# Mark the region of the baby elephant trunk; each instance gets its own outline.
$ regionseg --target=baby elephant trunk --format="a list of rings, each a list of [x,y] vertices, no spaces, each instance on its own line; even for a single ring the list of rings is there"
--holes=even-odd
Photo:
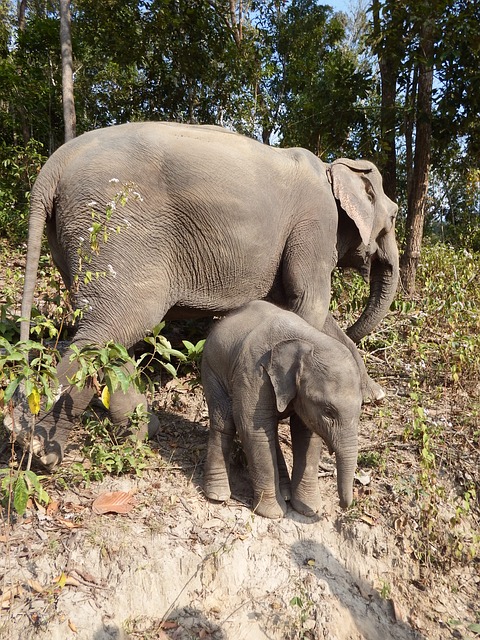
[[[335,449],[337,473],[337,486],[341,508],[346,508],[350,506],[353,500],[353,487],[354,475],[357,463],[358,447],[358,435],[350,433],[345,442]]]

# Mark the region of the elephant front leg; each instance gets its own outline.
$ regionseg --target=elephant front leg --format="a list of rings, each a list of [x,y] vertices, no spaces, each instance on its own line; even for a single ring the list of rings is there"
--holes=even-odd
[[[318,482],[318,469],[322,443],[321,437],[310,431],[295,413],[290,419],[293,457],[291,506],[297,511],[307,516],[312,516],[319,512],[322,506]]]
[[[252,481],[254,494],[253,507],[254,512],[269,518],[281,518],[287,513],[287,506],[280,487],[280,480],[277,456],[277,423],[276,416],[259,420],[258,416],[243,415],[242,417],[234,416],[238,431],[247,459],[250,477]]]

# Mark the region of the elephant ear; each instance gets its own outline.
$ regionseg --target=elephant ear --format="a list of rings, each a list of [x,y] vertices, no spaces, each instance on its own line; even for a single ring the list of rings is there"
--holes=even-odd
[[[331,166],[332,183],[334,196],[348,215],[356,224],[362,241],[365,245],[369,245],[374,223],[374,207],[375,193],[373,185],[368,176],[373,170],[373,165],[366,161],[358,161],[340,158],[333,162]]]
[[[309,343],[305,341],[296,339],[290,339],[276,344],[268,354],[263,366],[269,377],[273,387],[276,397],[277,408],[280,413],[284,412],[291,401],[296,397],[300,379],[306,358],[313,353],[313,346]]]

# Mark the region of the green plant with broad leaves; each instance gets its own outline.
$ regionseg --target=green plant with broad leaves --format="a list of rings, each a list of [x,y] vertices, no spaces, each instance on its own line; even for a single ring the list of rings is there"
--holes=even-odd
[[[33,471],[28,469],[24,470],[11,468],[0,468],[0,500],[11,514],[12,508],[19,516],[23,516],[26,510],[29,499],[33,498],[44,505],[48,505],[50,499],[48,494],[41,484],[45,476],[38,475]]]

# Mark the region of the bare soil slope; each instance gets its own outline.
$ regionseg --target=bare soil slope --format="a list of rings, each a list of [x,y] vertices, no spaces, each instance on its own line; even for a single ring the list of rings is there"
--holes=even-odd
[[[306,518],[289,509],[286,519],[273,521],[255,515],[250,508],[250,486],[240,449],[233,463],[233,497],[227,504],[211,504],[201,492],[202,464],[206,448],[208,423],[201,390],[189,391],[187,385],[170,385],[156,399],[163,428],[154,446],[159,452],[150,469],[138,477],[110,478],[75,490],[57,490],[52,482],[49,492],[54,501],[48,510],[34,504],[25,516],[1,534],[0,572],[2,576],[3,606],[0,628],[0,638],[52,640],[103,640],[125,638],[209,638],[232,640],[324,638],[331,640],[436,640],[460,636],[478,608],[478,576],[473,566],[447,576],[437,575],[426,583],[408,545],[408,505],[400,503],[383,482],[364,472],[357,484],[357,497],[364,507],[344,513],[339,509],[331,458],[327,456],[319,477],[325,497],[324,510],[316,519]],[[104,491],[132,491],[136,507],[127,514],[94,514],[91,502]],[[374,418],[377,408],[366,409],[362,425],[362,444],[369,444],[378,429]],[[382,508],[383,501],[397,502],[396,518]],[[288,456],[287,426],[281,437]],[[460,587],[451,591],[453,581]],[[464,624],[448,624],[452,619]]]

